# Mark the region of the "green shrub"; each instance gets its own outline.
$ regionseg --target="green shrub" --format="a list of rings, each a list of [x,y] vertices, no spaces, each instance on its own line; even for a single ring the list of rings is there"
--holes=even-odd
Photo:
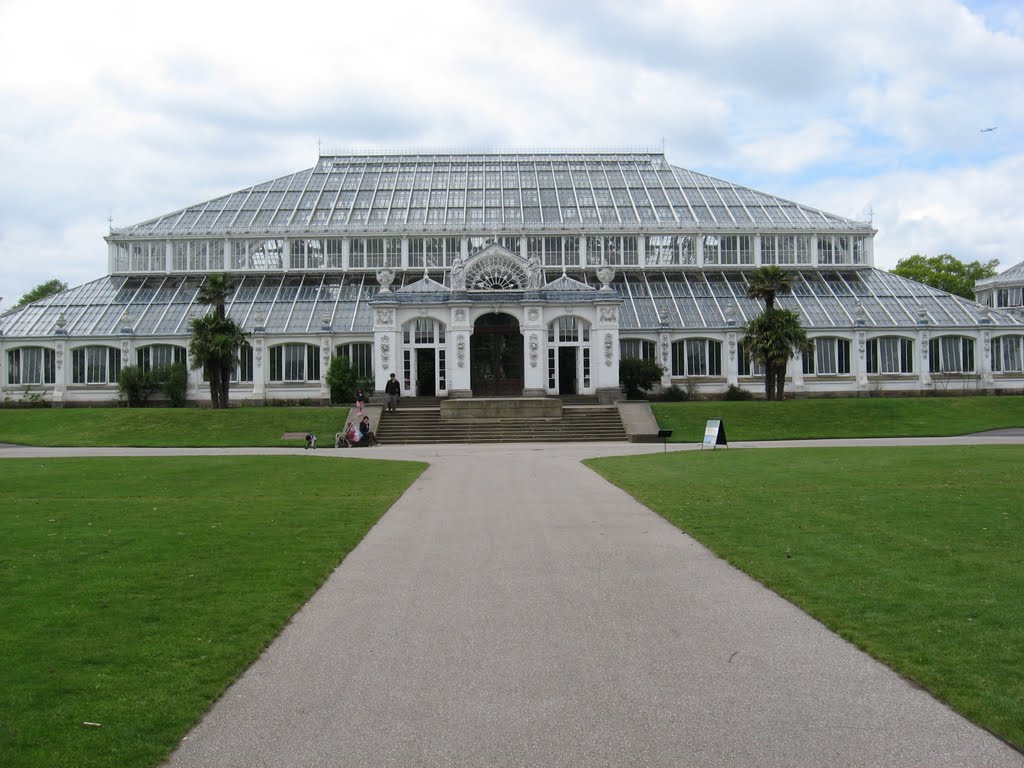
[[[673,384],[662,392],[662,399],[669,402],[681,402],[689,400],[689,393],[677,385]]]
[[[753,394],[750,392],[736,385],[729,385],[729,386],[724,395],[724,399],[730,401],[743,401],[753,399]]]
[[[172,407],[184,407],[186,403],[188,380],[188,371],[185,363],[175,363],[157,373],[163,382],[163,389]]]
[[[146,370],[138,366],[123,366],[118,379],[118,385],[121,396],[125,398],[129,407],[144,407],[152,395],[161,390],[162,382],[159,370]]]
[[[620,383],[628,399],[640,399],[660,381],[665,369],[655,361],[632,357],[625,357],[620,360],[619,369]]]

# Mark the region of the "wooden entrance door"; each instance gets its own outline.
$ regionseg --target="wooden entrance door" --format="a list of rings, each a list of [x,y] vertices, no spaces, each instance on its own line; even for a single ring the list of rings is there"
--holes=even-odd
[[[521,396],[524,382],[523,371],[523,339],[517,319],[507,314],[487,314],[477,320],[471,340],[471,386],[474,396]]]

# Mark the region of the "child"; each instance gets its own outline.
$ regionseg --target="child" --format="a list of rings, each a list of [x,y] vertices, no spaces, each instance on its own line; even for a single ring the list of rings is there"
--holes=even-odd
[[[312,433],[307,433],[305,437],[305,449],[316,449],[316,444],[317,440],[316,436]]]
[[[358,388],[355,399],[356,410],[358,417],[363,415],[366,398],[363,388]]]

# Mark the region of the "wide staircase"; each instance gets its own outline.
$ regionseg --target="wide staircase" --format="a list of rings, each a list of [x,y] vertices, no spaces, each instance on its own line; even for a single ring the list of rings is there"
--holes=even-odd
[[[410,444],[448,444],[542,442],[625,441],[627,437],[617,408],[613,405],[600,405],[594,397],[575,396],[563,398],[562,418],[510,418],[471,420],[454,420],[442,419],[439,398],[401,398],[398,413],[382,412],[376,432],[381,442],[387,445]]]

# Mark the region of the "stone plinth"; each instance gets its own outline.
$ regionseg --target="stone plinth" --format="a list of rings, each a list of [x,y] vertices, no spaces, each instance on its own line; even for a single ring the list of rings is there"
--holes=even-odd
[[[562,403],[558,399],[522,397],[524,398],[481,398],[446,400],[440,403],[440,412],[443,420],[490,420],[510,418],[562,419]]]

